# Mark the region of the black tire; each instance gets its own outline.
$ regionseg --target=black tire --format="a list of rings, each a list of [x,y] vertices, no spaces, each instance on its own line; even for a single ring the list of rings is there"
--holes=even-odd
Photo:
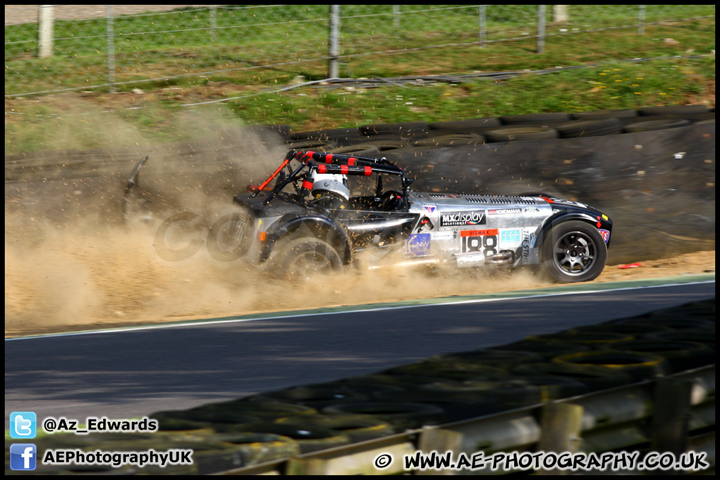
[[[391,123],[385,124],[378,124],[364,125],[359,127],[359,131],[364,135],[370,136],[391,134],[401,136],[417,135],[428,132],[428,124],[423,121],[416,121],[414,122]]]
[[[451,380],[462,380],[475,377],[502,378],[506,372],[500,368],[482,365],[478,362],[467,362],[456,360],[447,360],[439,361],[425,361],[412,364],[395,367],[380,372],[381,374],[392,375],[399,375],[424,376],[440,378]]]
[[[306,139],[304,140],[295,140],[287,142],[289,147],[289,148],[297,150],[314,149],[324,151],[331,150],[337,146],[333,143],[327,141],[316,139]]]
[[[636,110],[628,109],[622,110],[605,110],[589,112],[580,112],[571,114],[571,118],[575,120],[596,120],[610,118],[628,118],[637,117],[638,113]]]
[[[540,376],[544,377],[549,376],[558,376],[562,378],[569,378],[580,382],[587,387],[589,391],[593,391],[602,390],[632,383],[634,377],[623,371],[618,371],[608,368],[604,368],[592,365],[580,365],[568,363],[556,363],[541,363],[520,365],[512,370],[512,375],[518,375],[523,377]],[[578,355],[578,353],[570,355]]]
[[[522,127],[510,127],[491,130],[483,133],[488,142],[501,142],[516,141],[537,140],[559,138],[558,131],[552,128],[546,127],[520,126]]]
[[[613,374],[619,372],[626,374],[637,381],[668,374],[670,370],[668,363],[662,356],[646,353],[638,353],[608,349],[559,355],[552,360],[553,363],[584,369],[596,369]]]
[[[382,419],[400,431],[409,428],[417,428],[427,425],[437,425],[444,422],[447,418],[446,412],[441,407],[430,404],[400,401],[396,402],[361,402],[347,403],[326,407],[321,411],[325,414],[362,414]]]
[[[357,156],[370,157],[372,158],[380,156],[380,152],[377,147],[373,144],[364,144],[359,143],[350,145],[334,149],[332,153],[339,154],[349,154]]]
[[[687,341],[669,340],[646,339],[615,343],[607,347],[616,350],[642,354],[649,353],[661,356],[666,360],[670,368],[670,373],[676,373],[708,365],[715,363],[715,351],[703,343]]]
[[[663,332],[669,332],[672,330],[661,325],[641,324],[629,324],[605,323],[605,324],[582,326],[584,327],[577,327],[567,330],[567,332],[580,333],[588,333],[592,332],[597,333],[602,333],[607,332],[612,333],[627,334],[633,336],[638,339],[649,337],[656,333]]]
[[[350,390],[352,389],[338,387],[329,385],[303,386],[293,387],[277,391],[265,393],[251,397],[251,401],[277,401],[287,403],[292,403],[309,406],[318,410],[326,406],[342,402],[357,401],[365,401],[369,399],[369,396]]]
[[[285,424],[268,422],[266,423],[259,423],[248,426],[247,430],[243,430],[242,433],[249,433],[272,434],[290,438],[299,446],[301,454],[304,454],[339,446],[350,443],[350,438],[346,435],[328,428],[317,427],[313,428],[306,426],[298,426],[298,424]]]
[[[667,115],[680,115],[687,114],[708,113],[708,108],[704,105],[673,105],[671,106],[648,107],[640,108],[638,112],[640,116]]]
[[[467,134],[455,134],[453,135],[445,135],[420,139],[412,142],[412,146],[431,146],[446,147],[470,145],[476,145],[485,143],[485,137],[481,135]]]
[[[326,241],[310,236],[290,236],[292,237],[282,241],[275,248],[270,260],[272,274],[292,280],[306,281],[317,275],[321,275],[341,270],[343,263],[342,258],[333,246]]]
[[[279,418],[274,422],[283,425],[291,425],[301,428],[306,428],[315,429],[319,428],[332,430],[348,436],[352,442],[357,442],[381,437],[394,434],[395,430],[386,422],[382,420],[364,415],[343,414],[327,415],[318,415],[299,417],[295,416]]]
[[[615,118],[606,118],[608,119],[588,120],[579,120],[554,126],[554,128],[558,131],[561,138],[572,138],[594,136],[611,135],[620,133],[621,129],[621,122]]]
[[[437,130],[450,131],[458,133],[476,133],[490,127],[498,127],[502,125],[502,123],[498,118],[492,117],[485,118],[449,121],[435,122],[427,125],[433,134],[432,130]]]
[[[632,335],[613,332],[580,332],[564,331],[558,333],[529,336],[524,339],[526,341],[534,341],[547,343],[551,344],[566,343],[577,345],[577,344],[587,346],[591,348],[601,347],[614,344],[618,342],[634,340]]]
[[[504,125],[546,125],[550,123],[561,122],[566,122],[571,119],[568,113],[560,112],[556,112],[552,113],[545,113],[531,114],[515,115],[501,116],[500,119]]]
[[[530,352],[507,350],[495,350],[484,349],[437,356],[428,358],[430,360],[471,362],[476,362],[481,365],[499,368],[504,370],[516,366],[520,364],[540,361],[541,355],[534,352]]]
[[[564,283],[591,281],[598,277],[603,270],[607,260],[607,247],[597,228],[581,221],[567,221],[554,226],[545,238],[541,250],[541,262],[546,272],[557,282]]]
[[[652,131],[660,130],[683,127],[690,125],[690,121],[680,118],[676,119],[672,119],[652,120],[633,123],[627,125],[623,128],[623,132],[628,133],[634,133]]]
[[[346,140],[350,138],[356,138],[361,136],[360,131],[356,128],[339,128],[337,129],[319,130],[298,132],[291,134],[289,138],[291,141],[304,140],[319,140],[323,141]]]

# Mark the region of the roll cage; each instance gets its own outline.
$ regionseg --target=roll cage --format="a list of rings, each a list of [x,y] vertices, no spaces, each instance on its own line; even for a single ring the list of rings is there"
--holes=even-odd
[[[407,190],[414,180],[406,177],[403,169],[391,163],[384,157],[380,158],[358,157],[350,155],[307,151],[300,151],[290,150],[280,166],[259,186],[251,185],[247,189],[252,192],[252,197],[257,197],[274,178],[279,177],[275,186],[261,204],[265,206],[288,185],[292,183],[298,195],[298,199],[303,205],[307,203],[305,199],[307,193],[312,189],[313,183],[309,179],[313,171],[320,173],[365,176],[370,176],[374,173],[377,174],[376,196],[381,196],[383,189],[382,175],[394,175],[399,177],[402,185],[402,208],[408,208]],[[290,163],[296,161],[300,164],[294,168]],[[289,174],[285,176],[284,168]]]

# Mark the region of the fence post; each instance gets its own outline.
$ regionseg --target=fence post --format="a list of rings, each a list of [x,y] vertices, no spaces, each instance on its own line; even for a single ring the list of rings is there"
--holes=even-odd
[[[52,5],[40,5],[38,15],[39,26],[38,53],[40,58],[49,57],[53,55],[54,6]]]
[[[393,26],[396,31],[400,28],[400,5],[393,5]]]
[[[537,31],[538,29],[537,37],[537,53],[543,53],[544,49],[545,39],[545,27],[546,5],[538,5],[538,24]]]
[[[479,5],[479,46],[482,48],[486,48],[486,5]]]
[[[216,14],[217,6],[212,4],[209,8],[210,18],[210,31],[211,39],[214,43],[216,40]]]
[[[110,85],[110,93],[112,94],[116,93],[115,78],[115,68],[114,45],[114,33],[113,22],[114,22],[112,9],[112,5],[107,5],[106,8],[107,25],[108,47],[108,82]]]
[[[339,78],[339,40],[340,18],[340,5],[331,5],[330,26],[330,40],[329,38],[330,50],[329,55],[330,57],[328,78]]]
[[[643,35],[644,33],[645,16],[645,12],[646,6],[644,5],[639,5],[638,20],[638,35]]]
[[[542,409],[541,418],[541,437],[538,443],[538,450],[548,452],[568,452],[575,453],[579,444],[582,428],[582,422],[584,410],[583,406],[579,405],[551,402],[547,402]],[[558,470],[541,470],[536,473],[543,475],[565,475],[568,471]]]
[[[567,22],[569,18],[568,15],[568,5],[553,5],[553,23],[560,23]]]

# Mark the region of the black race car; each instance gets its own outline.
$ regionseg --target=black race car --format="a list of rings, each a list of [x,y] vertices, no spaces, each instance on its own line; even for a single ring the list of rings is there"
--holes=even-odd
[[[433,264],[466,267],[503,265],[511,268],[541,266],[557,282],[577,282],[593,280],[601,273],[606,263],[613,222],[603,213],[585,204],[537,194],[512,196],[416,192],[411,189],[412,179],[406,177],[403,169],[382,158],[378,159],[311,151],[290,151],[280,166],[260,185],[247,187],[250,192],[233,197],[238,210],[222,230],[230,241],[229,255],[292,277],[303,276],[313,272],[340,269],[361,257],[370,268],[399,264]]]

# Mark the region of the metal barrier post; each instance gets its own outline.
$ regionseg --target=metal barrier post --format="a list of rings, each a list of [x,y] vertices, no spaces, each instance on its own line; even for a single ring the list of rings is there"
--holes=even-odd
[[[53,18],[55,5],[39,5],[39,39],[38,43],[39,51],[39,57],[42,58],[53,56],[53,40],[54,20]]]
[[[113,18],[112,5],[107,5],[106,10],[107,21],[108,49],[108,82],[110,86],[110,93],[116,93],[115,78],[115,69],[114,46],[114,39]]]
[[[538,450],[546,452],[576,452],[582,429],[582,424],[584,409],[579,405],[551,402],[542,407],[541,420],[541,437],[538,443]],[[538,474],[553,475],[568,474],[563,470],[541,470]]]
[[[328,78],[339,78],[339,41],[340,19],[340,5],[331,5],[330,26],[330,50],[329,54],[330,58],[329,63],[329,69]]]
[[[543,53],[544,49],[545,39],[545,27],[546,5],[539,5],[538,7],[537,46],[537,53]]]

